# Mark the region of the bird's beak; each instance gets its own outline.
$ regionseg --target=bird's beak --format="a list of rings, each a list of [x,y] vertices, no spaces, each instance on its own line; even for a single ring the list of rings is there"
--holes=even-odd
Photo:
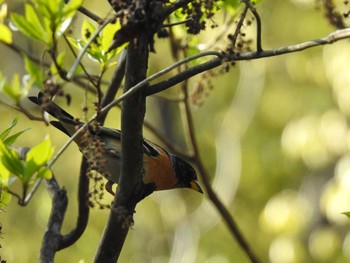
[[[191,189],[203,194],[203,191],[200,186],[198,182],[194,180],[190,182],[190,189]]]

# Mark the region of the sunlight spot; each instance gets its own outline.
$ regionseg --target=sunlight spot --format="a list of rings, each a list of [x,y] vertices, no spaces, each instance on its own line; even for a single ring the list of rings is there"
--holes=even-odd
[[[285,237],[277,237],[272,243],[269,250],[269,254],[270,262],[273,263],[282,263],[280,262],[287,263],[291,263],[296,262],[296,249],[294,244],[291,238]]]
[[[308,202],[303,196],[296,192],[291,190],[286,190],[276,195],[269,200],[260,218],[260,222],[265,230],[275,233],[296,233],[302,230],[305,226],[309,220],[311,216],[311,209]]]
[[[323,228],[315,231],[310,235],[309,242],[309,248],[311,256],[318,262],[329,262],[329,259],[331,259],[336,251],[339,247],[340,243],[339,238],[335,232],[330,228]]]
[[[347,224],[349,221],[347,217],[342,214],[343,212],[350,211],[350,193],[349,189],[350,185],[350,157],[349,155],[340,159],[335,169],[335,177],[326,185],[320,200],[321,209],[323,210],[327,217],[327,219],[334,223],[339,224]]]

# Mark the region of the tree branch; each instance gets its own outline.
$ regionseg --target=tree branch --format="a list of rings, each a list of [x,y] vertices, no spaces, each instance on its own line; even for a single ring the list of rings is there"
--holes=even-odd
[[[121,142],[122,146],[121,175],[119,180],[117,192],[115,196],[107,223],[102,237],[101,242],[95,257],[95,263],[109,263],[116,262],[119,256],[130,226],[133,223],[132,219],[137,200],[133,199],[134,192],[137,186],[142,180],[142,174],[143,168],[142,159],[143,155],[142,146],[142,126],[145,110],[145,98],[142,93],[138,92],[124,100],[122,107],[122,138]],[[148,32],[144,32],[137,40],[137,43],[131,42],[128,47],[128,51],[126,65],[126,79],[124,93],[129,91],[130,88],[146,78],[147,65],[148,59]]]
[[[57,250],[61,250],[72,245],[81,237],[85,230],[88,223],[89,215],[88,195],[89,187],[89,179],[87,175],[88,165],[86,158],[83,157],[82,160],[80,171],[78,189],[78,215],[77,219],[76,226],[71,232],[61,237],[61,241]]]
[[[184,102],[184,114],[187,121],[187,125],[189,133],[190,140],[194,151],[194,157],[192,158],[193,162],[197,164],[198,170],[203,183],[207,193],[210,200],[218,211],[224,221],[228,227],[232,235],[242,248],[250,259],[252,263],[258,263],[260,262],[257,257],[251,249],[248,243],[241,232],[237,224],[226,207],[221,201],[213,189],[210,182],[209,177],[203,165],[195,134],[195,130],[193,121],[188,100],[188,91],[187,86],[182,89],[185,95]]]
[[[60,233],[63,221],[68,203],[68,199],[64,188],[60,188],[56,180],[54,178],[46,181],[46,185],[52,199],[52,206],[48,224],[48,228],[43,238],[40,253],[40,262],[43,263],[50,262],[54,262],[54,256],[57,251],[60,244],[61,238],[61,233]]]
[[[216,58],[202,64],[195,66],[183,71],[175,76],[169,78],[165,80],[155,84],[148,86],[146,90],[144,91],[146,96],[152,95],[167,89],[187,79],[199,74],[203,72],[220,66],[222,62],[251,60],[269,57],[282,55],[290,53],[297,52],[310,48],[323,45],[332,44],[338,41],[345,39],[350,38],[350,28],[345,28],[347,29],[338,30],[331,33],[326,37],[305,42],[294,45],[290,45],[285,47],[261,51],[255,51],[235,53],[231,55],[224,56],[224,59]]]
[[[120,87],[125,74],[126,56],[126,50],[123,50],[121,54],[119,60],[117,68],[115,71],[110,84],[104,97],[102,101],[101,106],[102,108],[106,106],[113,101]],[[105,111],[101,111],[97,118],[96,117],[97,121],[103,124],[107,116],[108,112],[106,109]]]
[[[222,55],[218,52],[214,51],[207,51],[187,58],[180,61],[148,77],[137,83],[125,92],[124,92],[122,96],[121,96],[104,107],[101,111],[101,112],[108,111],[108,110],[127,98],[128,98],[136,92],[146,87],[149,82],[160,77],[174,69],[180,66],[189,62],[205,56],[216,56],[222,59]],[[148,95],[148,91],[145,91],[144,95]]]

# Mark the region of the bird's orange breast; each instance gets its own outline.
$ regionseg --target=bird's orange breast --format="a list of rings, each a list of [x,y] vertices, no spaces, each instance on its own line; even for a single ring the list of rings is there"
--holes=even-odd
[[[177,183],[177,179],[174,173],[171,162],[167,153],[163,149],[159,148],[161,154],[155,157],[151,157],[144,153],[144,164],[145,174],[142,181],[146,184],[151,183],[156,183],[156,191],[170,189],[174,188]]]

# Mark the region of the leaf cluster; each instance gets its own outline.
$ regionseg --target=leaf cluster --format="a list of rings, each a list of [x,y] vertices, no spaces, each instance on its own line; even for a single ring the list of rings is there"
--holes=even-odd
[[[22,186],[22,201],[25,197],[29,187],[37,180],[43,178],[47,179],[51,178],[52,174],[50,169],[46,167],[47,162],[50,160],[53,154],[54,150],[48,137],[43,141],[31,149],[17,149],[11,146],[16,140],[25,130],[10,135],[11,131],[17,123],[18,119],[14,118],[7,128],[0,133],[0,184],[1,194],[7,192],[14,194],[10,188],[13,182],[18,179]],[[14,195],[21,196],[16,194]]]

